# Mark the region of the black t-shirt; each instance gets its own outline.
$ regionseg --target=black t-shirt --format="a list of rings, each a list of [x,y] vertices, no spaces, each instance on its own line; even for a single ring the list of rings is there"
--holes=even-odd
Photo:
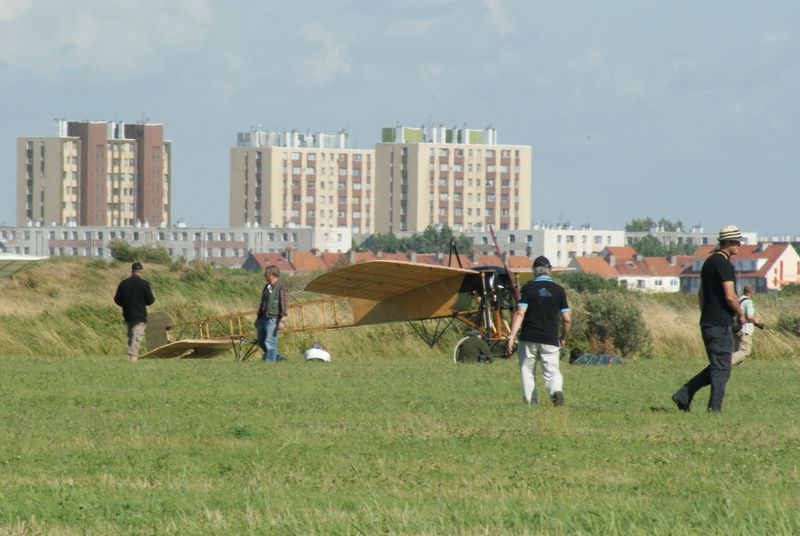
[[[736,278],[734,268],[726,254],[722,252],[716,251],[704,263],[701,270],[702,309],[699,323],[721,326],[730,326],[735,312],[729,306],[725,298],[722,282],[732,282],[736,287]]]
[[[531,342],[559,346],[559,329],[562,313],[569,312],[565,290],[560,286],[553,282],[551,278],[542,276],[527,283],[521,290],[520,305],[527,305],[519,337],[521,341]]]

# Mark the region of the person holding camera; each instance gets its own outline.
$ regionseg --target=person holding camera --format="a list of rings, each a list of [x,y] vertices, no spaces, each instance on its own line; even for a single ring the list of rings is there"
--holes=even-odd
[[[753,288],[750,284],[743,287],[743,293],[739,300],[739,304],[745,317],[745,321],[734,335],[735,343],[734,352],[732,358],[732,365],[738,365],[742,363],[752,350],[752,339],[755,327],[763,328],[763,324],[756,314],[753,299]]]

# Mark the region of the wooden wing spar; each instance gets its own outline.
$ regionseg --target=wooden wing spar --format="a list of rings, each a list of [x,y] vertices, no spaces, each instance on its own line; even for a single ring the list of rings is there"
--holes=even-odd
[[[479,274],[472,270],[457,268],[434,266],[416,263],[380,260],[349,265],[326,273],[308,283],[306,290],[335,296],[350,298],[352,303],[353,325],[362,325],[398,321],[431,319],[449,317],[458,311],[456,304],[466,280],[478,278]]]

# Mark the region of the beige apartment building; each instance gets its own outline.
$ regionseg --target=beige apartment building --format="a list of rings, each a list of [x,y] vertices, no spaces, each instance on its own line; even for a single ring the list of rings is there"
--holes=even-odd
[[[343,132],[333,135],[318,133],[301,134],[295,131],[271,132],[253,130],[238,134],[237,147],[231,149],[230,162],[230,198],[229,225],[236,226],[336,228],[346,227],[356,234],[373,233],[375,210],[375,161],[373,149],[347,149],[347,134]]]
[[[170,224],[171,168],[171,143],[163,138],[163,124],[107,122],[72,122],[58,120],[56,137],[20,137],[17,141],[17,225],[131,226],[138,224],[165,226]]]
[[[491,225],[498,230],[529,229],[531,224],[531,146],[497,144],[497,130],[448,129],[443,127],[411,128],[398,126],[383,129],[382,142],[376,145],[375,222],[375,233],[421,232],[432,224],[446,224],[458,232],[481,232]]]

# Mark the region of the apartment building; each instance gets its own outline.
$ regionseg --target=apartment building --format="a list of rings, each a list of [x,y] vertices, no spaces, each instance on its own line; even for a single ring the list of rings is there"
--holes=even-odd
[[[163,124],[75,121],[56,120],[57,135],[52,137],[21,137],[17,139],[17,224],[23,226],[31,223],[49,225],[134,226],[138,221],[156,225],[168,225],[170,221],[171,142],[164,140]]]
[[[348,136],[344,131],[336,134],[312,133],[301,134],[296,131],[272,132],[254,130],[238,134],[237,147],[230,149],[230,199],[229,222],[231,226],[242,226],[249,223],[267,227],[345,228],[354,233],[374,233],[375,205],[375,161],[373,149],[348,149]]]
[[[382,130],[382,142],[376,145],[375,233],[421,232],[431,224],[446,224],[458,232],[482,231],[492,224],[496,230],[527,229],[531,222],[531,147],[524,145],[499,145],[495,129],[476,130],[464,128],[427,127],[413,128],[399,126]]]

